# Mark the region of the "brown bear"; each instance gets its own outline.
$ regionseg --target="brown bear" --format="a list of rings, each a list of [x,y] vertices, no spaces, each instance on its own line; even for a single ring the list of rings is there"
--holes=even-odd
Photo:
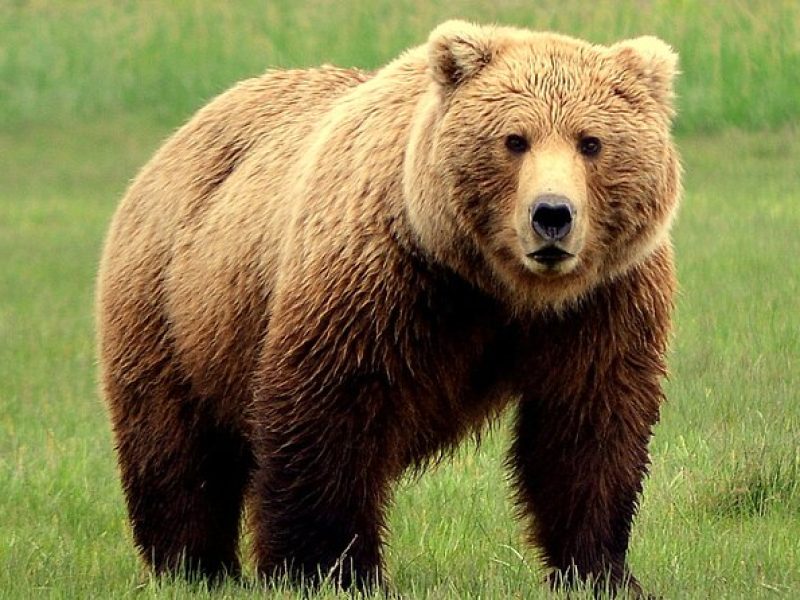
[[[605,47],[554,34],[449,21],[435,29],[426,43],[374,73],[332,68],[272,72],[241,83],[211,102],[166,142],[133,183],[113,219],[100,267],[98,301],[100,363],[133,534],[143,557],[159,572],[191,570],[211,577],[238,573],[237,540],[245,497],[249,505],[258,573],[313,583],[329,577],[346,588],[383,582],[382,543],[392,488],[406,469],[424,467],[513,404],[515,436],[508,460],[520,508],[555,580],[640,589],[625,567],[629,536],[648,463],[648,442],[659,414],[675,282],[669,231],[680,193],[680,167],[670,135],[676,56],[664,42],[648,36]]]

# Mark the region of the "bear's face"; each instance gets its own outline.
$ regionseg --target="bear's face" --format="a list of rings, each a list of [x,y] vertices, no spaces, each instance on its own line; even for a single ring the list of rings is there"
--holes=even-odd
[[[412,136],[406,168],[406,184],[411,222],[426,249],[466,276],[484,277],[476,262],[492,275],[480,284],[497,288],[517,306],[557,305],[576,298],[595,285],[625,271],[665,241],[679,195],[679,165],[670,137],[672,83],[676,70],[676,57],[664,43],[654,38],[641,38],[609,47],[594,46],[562,36],[507,29],[482,28],[459,22],[448,22],[434,31],[428,44],[429,68],[433,81]]]

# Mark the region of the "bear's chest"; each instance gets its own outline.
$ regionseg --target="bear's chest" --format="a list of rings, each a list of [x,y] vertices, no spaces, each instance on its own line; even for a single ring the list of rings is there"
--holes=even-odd
[[[445,289],[424,296],[401,329],[403,333],[389,354],[388,377],[393,417],[404,442],[404,464],[418,464],[452,448],[466,435],[478,432],[488,420],[500,412],[512,396],[510,378],[513,350],[501,313],[495,303],[464,286],[449,286]]]

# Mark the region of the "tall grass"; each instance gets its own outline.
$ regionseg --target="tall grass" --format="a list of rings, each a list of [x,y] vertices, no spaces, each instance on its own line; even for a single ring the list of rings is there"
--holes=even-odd
[[[680,131],[708,131],[730,126],[745,128],[774,127],[800,118],[800,4],[794,0],[757,1],[653,0],[535,0],[452,0],[444,4],[417,0],[305,0],[173,1],[41,0],[11,2],[0,0],[0,126],[17,126],[23,122],[98,118],[110,112],[142,113],[171,124],[186,117],[209,98],[239,79],[259,73],[269,67],[307,66],[327,62],[343,66],[378,67],[409,46],[423,42],[431,28],[444,19],[456,17],[560,31],[601,43],[643,34],[657,34],[671,43],[681,54],[683,75],[679,83]]]

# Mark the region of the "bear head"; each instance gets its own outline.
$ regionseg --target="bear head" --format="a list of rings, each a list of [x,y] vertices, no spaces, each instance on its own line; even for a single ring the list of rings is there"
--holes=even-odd
[[[673,81],[677,71],[677,57],[667,44],[654,37],[642,37],[605,47],[564,36],[503,27],[484,27],[452,20],[434,29],[426,46],[428,87],[417,107],[404,165],[404,192],[408,218],[418,243],[429,256],[522,311],[563,306],[582,297],[588,290],[625,272],[665,244],[680,194],[680,164],[671,139]]]

